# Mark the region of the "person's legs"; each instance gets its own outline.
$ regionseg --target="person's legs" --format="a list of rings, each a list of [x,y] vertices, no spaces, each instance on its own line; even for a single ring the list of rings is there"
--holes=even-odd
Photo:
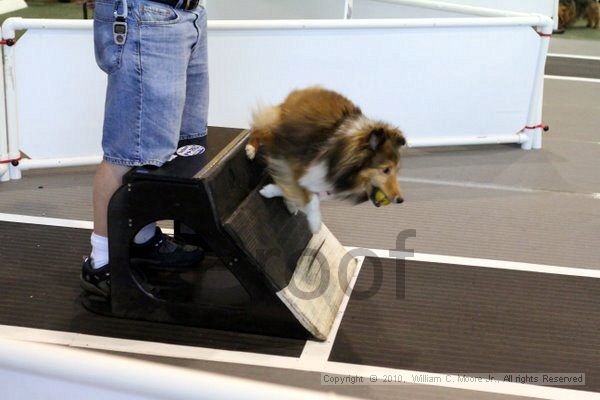
[[[208,57],[207,40],[207,17],[206,10],[201,6],[192,12],[197,16],[194,22],[197,37],[192,49],[190,60],[186,72],[186,93],[185,104],[181,123],[180,138],[185,139],[207,135],[207,125],[209,97]]]
[[[110,294],[110,270],[108,266],[109,259],[109,255],[107,231],[107,216],[108,204],[115,191],[121,186],[123,176],[131,167],[113,164],[103,161],[98,167],[94,176],[93,191],[93,205],[94,229],[90,239],[92,249],[90,257],[84,260],[82,268],[81,281],[82,286],[87,292],[106,297]]]
[[[117,45],[114,41],[112,30],[114,19],[114,0],[97,0],[94,16],[94,46],[97,65],[108,75],[102,144],[104,153],[104,161],[97,167],[93,187],[93,205],[94,229],[91,238],[92,249],[91,256],[85,263],[91,270],[103,268],[108,262],[107,215],[108,204],[113,194],[121,185],[124,174],[133,166],[137,165],[135,142],[131,137],[136,131],[137,117],[131,112],[139,101],[139,80],[133,72],[136,68],[136,62],[130,55],[136,47],[137,30],[131,4],[127,21],[129,32],[127,40],[124,45]]]
[[[115,191],[121,186],[123,176],[131,167],[146,165],[161,166],[175,152],[179,136],[186,95],[186,74],[193,47],[197,39],[197,32],[194,22],[197,16],[192,13],[176,10],[166,5],[143,0],[129,0],[128,35],[124,45],[115,44],[112,35],[114,0],[97,0],[94,16],[94,37],[97,63],[108,76],[103,135],[104,161],[98,168],[94,181],[94,232],[91,239],[93,247],[92,256],[84,262],[82,274],[83,289],[107,296],[111,287],[100,287],[103,282],[109,283],[107,224],[108,204]],[[153,226],[149,225],[140,231],[134,241],[139,243],[151,238],[146,245],[132,246],[132,255],[140,260],[175,266],[194,263],[202,258],[202,250],[193,246],[185,246],[174,243]]]
[[[101,268],[109,262],[108,247],[107,213],[109,201],[116,190],[121,186],[123,176],[130,168],[125,166],[112,164],[104,161],[98,166],[94,179],[93,190],[93,204],[94,226],[91,242],[92,245],[91,262],[93,268]]]
[[[94,234],[105,237],[108,235],[107,226],[107,211],[109,202],[113,194],[122,184],[122,179],[125,173],[129,171],[130,167],[112,164],[104,161],[98,166],[94,179],[93,193]]]

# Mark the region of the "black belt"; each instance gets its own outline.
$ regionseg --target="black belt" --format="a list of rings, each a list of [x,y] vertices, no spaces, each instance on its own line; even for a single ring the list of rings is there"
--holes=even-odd
[[[152,1],[169,5],[173,7],[173,8],[177,8],[187,10],[192,10],[197,8],[200,0],[181,0],[181,5],[179,0],[152,0]]]

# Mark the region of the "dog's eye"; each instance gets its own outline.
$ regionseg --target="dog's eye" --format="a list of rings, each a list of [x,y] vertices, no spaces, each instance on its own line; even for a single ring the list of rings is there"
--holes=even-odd
[[[383,173],[387,175],[389,175],[391,171],[391,168],[387,167],[388,168],[383,169]]]

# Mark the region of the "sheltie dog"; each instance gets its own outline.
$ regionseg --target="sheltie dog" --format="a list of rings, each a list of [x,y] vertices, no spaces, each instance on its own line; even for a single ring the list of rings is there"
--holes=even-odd
[[[310,87],[290,93],[283,103],[276,106],[259,109],[254,113],[246,153],[249,159],[254,159],[257,153],[264,157],[274,184],[267,185],[260,190],[261,195],[268,198],[282,197],[291,213],[296,214],[299,209],[306,214],[311,232],[316,233],[320,230],[321,220],[319,195],[325,193],[335,198],[360,203],[370,199],[377,208],[383,204],[403,202],[397,177],[400,166],[400,149],[406,142],[401,130],[384,122],[370,119],[363,115],[359,107],[340,94],[320,87]]]
[[[588,28],[599,29],[600,27],[600,3],[597,2],[597,0],[590,0],[587,5],[585,12],[585,16],[588,22],[587,25]]]
[[[558,26],[560,33],[564,32],[565,29],[570,27],[574,23],[577,21],[578,15],[578,9],[575,0],[560,0],[559,4],[558,17],[559,21]]]

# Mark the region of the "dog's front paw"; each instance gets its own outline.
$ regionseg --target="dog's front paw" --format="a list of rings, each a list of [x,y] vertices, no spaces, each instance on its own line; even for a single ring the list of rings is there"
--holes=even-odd
[[[256,156],[256,149],[253,145],[247,144],[245,147],[245,151],[248,159],[250,160],[254,160]]]
[[[310,230],[314,234],[319,233],[321,226],[321,222],[320,203],[318,195],[313,194],[309,202],[303,210],[306,214]]]
[[[293,202],[288,200],[284,200],[286,207],[289,213],[296,216],[299,210],[298,206]]]
[[[283,194],[281,190],[277,185],[273,184],[269,184],[260,189],[259,192],[262,196],[266,198],[281,197]]]
[[[310,230],[311,230],[312,234],[316,234],[320,232],[321,226],[321,219],[320,215],[308,215],[307,217]]]

